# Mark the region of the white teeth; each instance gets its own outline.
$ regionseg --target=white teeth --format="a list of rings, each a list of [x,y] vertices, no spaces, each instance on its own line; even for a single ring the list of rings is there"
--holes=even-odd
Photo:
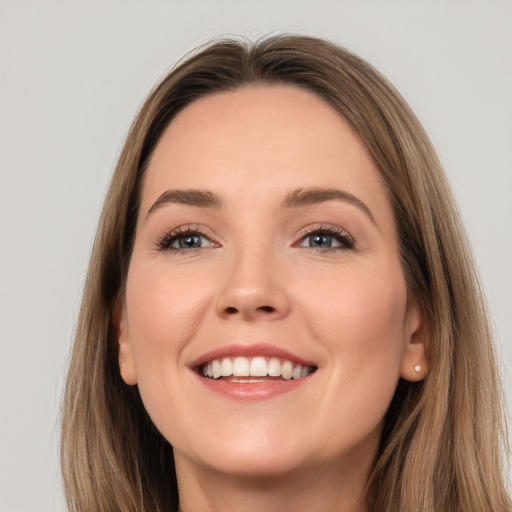
[[[222,376],[231,376],[233,373],[233,365],[231,359],[228,358],[224,358],[221,363],[221,372]]]
[[[259,379],[248,379],[248,377],[281,377],[286,380],[304,378],[310,374],[313,368],[307,365],[295,364],[288,360],[281,360],[275,357],[267,358],[263,356],[249,357],[238,356],[232,359],[228,357],[211,361],[203,366],[201,371],[203,376],[214,379],[218,379],[221,377],[234,377],[229,381],[236,382],[259,382]],[[236,379],[236,377],[242,377],[242,379]]]
[[[289,361],[285,361],[282,366],[282,377],[286,380],[287,380],[291,379],[293,372],[293,364]]]
[[[250,363],[248,358],[242,357],[236,357],[233,362],[233,376],[241,376],[246,377],[250,376],[249,369],[250,371]]]
[[[250,376],[254,376],[261,377],[267,375],[267,363],[264,357],[254,357],[250,363]]]
[[[221,369],[221,364],[218,360],[214,360],[212,363],[212,368],[213,378],[215,379],[219,378],[222,374]]]
[[[268,375],[273,377],[277,377],[281,376],[281,363],[279,359],[275,358],[271,358],[268,364]]]

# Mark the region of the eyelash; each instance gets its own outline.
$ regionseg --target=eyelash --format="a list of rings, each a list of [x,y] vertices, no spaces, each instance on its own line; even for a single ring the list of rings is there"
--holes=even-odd
[[[300,243],[304,242],[309,237],[316,235],[327,235],[332,237],[337,241],[341,243],[341,247],[330,247],[326,248],[318,247],[312,247],[302,246],[314,251],[324,252],[355,249],[356,241],[348,232],[337,226],[329,225],[315,225],[317,226],[307,228],[300,233],[300,239],[295,245],[301,247]]]
[[[205,234],[199,226],[188,225],[179,227],[165,234],[160,240],[157,245],[158,252],[168,251],[174,254],[181,254],[194,252],[204,247],[196,248],[180,248],[172,247],[172,244],[178,240],[187,236],[197,236],[205,238],[211,242],[210,247],[219,247],[216,243],[211,240],[210,236]]]
[[[356,243],[355,239],[347,232],[339,227],[330,225],[315,225],[317,226],[305,228],[299,235],[299,241],[293,244],[296,247],[304,247],[313,251],[325,252],[355,249]],[[212,241],[210,236],[205,234],[199,226],[189,225],[179,227],[165,234],[157,244],[158,252],[168,251],[174,254],[181,254],[194,252],[200,249],[210,247],[219,247],[217,243]],[[315,236],[313,235],[326,235],[332,237],[342,245],[338,247],[310,247],[300,245],[309,237]],[[194,248],[180,248],[172,247],[173,243],[187,236],[197,236],[205,238],[211,242],[209,246]]]

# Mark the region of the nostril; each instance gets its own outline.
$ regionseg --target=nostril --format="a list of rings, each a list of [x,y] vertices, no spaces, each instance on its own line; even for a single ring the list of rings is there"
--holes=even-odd
[[[269,306],[261,306],[257,308],[256,307],[256,311],[261,311],[267,313],[272,313],[276,311],[275,307]],[[239,309],[231,306],[225,309],[225,313],[229,315],[233,315],[239,313]]]

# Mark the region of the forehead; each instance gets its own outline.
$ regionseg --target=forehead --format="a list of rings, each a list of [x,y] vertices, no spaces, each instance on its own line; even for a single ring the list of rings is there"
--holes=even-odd
[[[341,188],[373,204],[386,207],[387,198],[379,176],[363,144],[342,116],[323,100],[312,92],[288,85],[247,86],[233,91],[213,94],[197,100],[180,112],[165,130],[152,155],[147,170],[142,197],[142,208],[146,207],[167,189],[208,189],[230,199],[239,196],[271,200],[275,196],[276,201],[291,188],[310,187],[328,187]]]

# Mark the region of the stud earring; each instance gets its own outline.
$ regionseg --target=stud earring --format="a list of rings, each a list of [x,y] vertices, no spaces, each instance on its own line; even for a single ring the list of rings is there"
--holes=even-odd
[[[123,369],[125,366],[126,368],[126,364],[125,363],[121,363],[120,368],[120,374],[122,377]]]
[[[414,366],[414,369],[416,373],[419,373],[421,369],[421,365],[418,364]]]

